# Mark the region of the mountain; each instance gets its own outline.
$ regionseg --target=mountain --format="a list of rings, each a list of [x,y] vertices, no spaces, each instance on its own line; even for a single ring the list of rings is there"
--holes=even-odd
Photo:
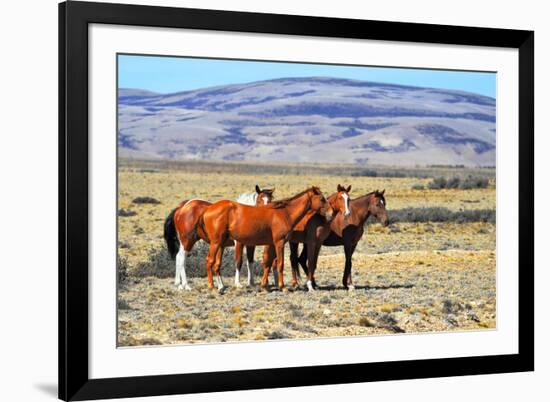
[[[402,165],[453,164],[495,166],[496,104],[493,98],[466,92],[324,77],[285,78],[242,84],[228,85],[168,94],[159,94],[137,89],[119,89],[119,125],[118,142],[120,155],[194,159],[350,163],[368,163]]]

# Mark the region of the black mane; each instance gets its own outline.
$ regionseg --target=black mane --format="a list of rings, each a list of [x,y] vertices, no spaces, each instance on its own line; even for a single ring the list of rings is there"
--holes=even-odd
[[[384,195],[382,194],[377,190],[375,190],[361,196],[353,200],[358,200],[364,198],[366,198],[373,195],[379,197],[383,202],[385,206],[386,202]]]
[[[273,201],[272,203],[266,205],[265,207],[273,208],[275,209],[282,208],[286,207],[289,203],[290,202],[300,197],[305,194],[309,191],[314,190],[320,191],[318,187],[313,186],[301,192],[285,199]]]

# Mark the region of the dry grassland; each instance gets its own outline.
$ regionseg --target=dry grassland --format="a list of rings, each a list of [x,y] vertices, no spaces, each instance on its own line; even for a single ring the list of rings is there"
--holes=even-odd
[[[189,259],[188,270],[193,290],[186,292],[177,291],[173,284],[174,262],[167,259],[162,238],[162,225],[167,214],[184,199],[201,198],[212,201],[224,198],[235,199],[240,193],[252,191],[256,183],[263,187],[276,187],[275,198],[287,197],[311,185],[318,185],[327,195],[333,192],[338,184],[352,184],[352,197],[377,189],[385,189],[389,212],[406,208],[444,207],[451,211],[495,210],[495,189],[412,190],[413,185],[427,186],[431,178],[408,178],[361,177],[348,174],[326,175],[263,172],[245,164],[228,172],[217,166],[201,169],[145,168],[134,165],[121,167],[119,171],[119,208],[133,211],[136,215],[118,218],[119,257],[127,264],[128,279],[119,285],[118,340],[119,346],[208,342],[222,342],[409,332],[421,332],[496,328],[495,307],[496,299],[495,224],[485,222],[396,222],[386,228],[372,222],[353,256],[355,292],[349,292],[340,287],[344,261],[343,248],[323,248],[316,275],[320,289],[312,294],[300,289],[284,294],[278,291],[261,293],[258,286],[238,288],[233,287],[232,250],[226,250],[222,272],[227,288],[223,294],[207,290],[203,258],[207,247],[199,243]],[[148,196],[159,200],[160,204],[136,204],[131,201],[140,196]],[[285,265],[285,281],[290,282],[288,256]],[[260,259],[261,247],[257,247],[256,261]],[[245,285],[245,273],[240,282]]]

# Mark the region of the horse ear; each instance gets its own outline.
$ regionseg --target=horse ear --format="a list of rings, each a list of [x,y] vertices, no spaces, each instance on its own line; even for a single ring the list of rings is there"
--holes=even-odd
[[[385,189],[384,189],[380,192],[380,196],[381,194],[383,196],[385,192]]]
[[[345,191],[349,193],[351,190],[352,186],[350,184]]]
[[[255,187],[256,192],[259,194],[261,193],[261,190],[257,184]]]
[[[337,186],[337,190],[338,192],[345,191],[344,187],[339,184]]]

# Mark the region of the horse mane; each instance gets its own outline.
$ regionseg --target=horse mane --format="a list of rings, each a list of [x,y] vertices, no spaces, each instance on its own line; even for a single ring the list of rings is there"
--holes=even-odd
[[[364,198],[367,198],[374,195],[375,196],[377,196],[381,198],[385,206],[386,202],[384,195],[382,194],[377,190],[375,190],[356,198],[357,199],[355,199],[351,201],[360,200]]]
[[[274,201],[270,204],[268,204],[262,207],[267,207],[275,209],[279,209],[282,208],[287,207],[290,202],[302,196],[308,192],[310,191],[314,191],[320,192],[319,188],[315,186],[313,186],[303,191],[288,198],[283,199]]]

